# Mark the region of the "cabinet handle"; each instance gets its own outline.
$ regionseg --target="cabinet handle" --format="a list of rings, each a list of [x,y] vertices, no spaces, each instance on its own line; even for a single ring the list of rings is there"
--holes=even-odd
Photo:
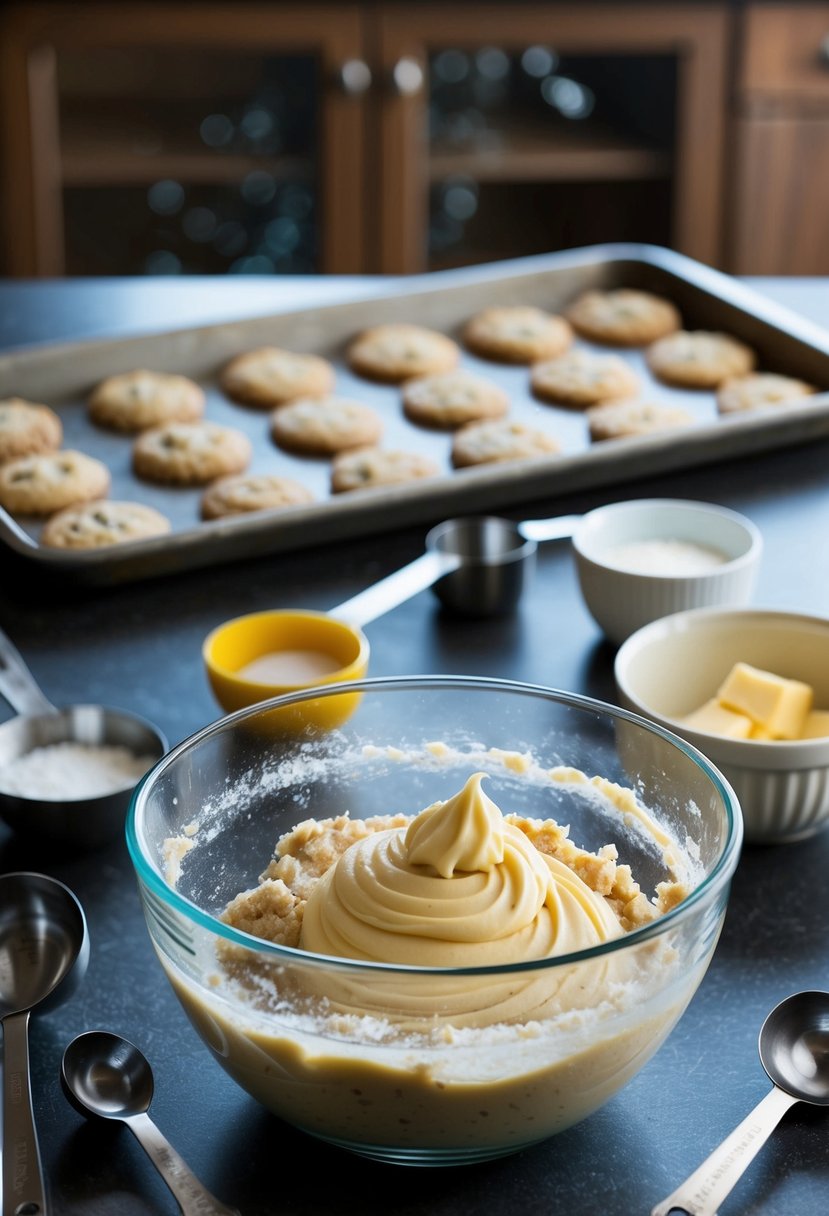
[[[829,68],[829,32],[822,39],[819,45],[818,52],[818,59],[821,65],[825,68]]]
[[[394,92],[400,96],[407,97],[415,96],[422,90],[424,83],[424,72],[421,65],[416,59],[409,57],[403,57],[396,62],[391,73],[391,82]]]
[[[356,97],[363,96],[372,86],[372,73],[368,64],[361,59],[355,58],[346,61],[341,65],[337,73],[338,84],[343,92],[349,96]]]

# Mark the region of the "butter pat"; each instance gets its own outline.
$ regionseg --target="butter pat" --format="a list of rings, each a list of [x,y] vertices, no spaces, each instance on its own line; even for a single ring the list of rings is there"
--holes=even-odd
[[[800,738],[813,702],[813,691],[810,686],[799,681],[787,679],[753,667],[739,661],[733,668],[719,690],[716,699],[724,708],[748,717],[761,733],[753,737],[790,740]]]
[[[807,716],[802,732],[801,737],[805,739],[829,737],[829,711],[823,710],[812,710]]]
[[[732,738],[748,738],[752,736],[753,724],[752,719],[746,715],[736,712],[721,705],[717,699],[712,699],[683,719],[685,724],[693,729]]]

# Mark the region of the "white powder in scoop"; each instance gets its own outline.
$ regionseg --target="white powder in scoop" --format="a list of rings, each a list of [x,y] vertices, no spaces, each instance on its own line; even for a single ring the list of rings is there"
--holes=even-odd
[[[0,792],[43,801],[73,801],[110,794],[134,785],[154,762],[154,757],[137,755],[124,746],[99,745],[65,742],[35,748],[0,768]]]

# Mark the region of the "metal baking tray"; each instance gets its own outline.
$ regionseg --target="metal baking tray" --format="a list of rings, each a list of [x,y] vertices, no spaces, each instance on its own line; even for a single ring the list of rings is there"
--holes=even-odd
[[[555,312],[587,288],[636,287],[666,295],[680,307],[686,327],[728,331],[758,350],[760,368],[795,376],[829,390],[829,333],[759,295],[733,279],[659,246],[625,244],[599,246],[419,277],[398,294],[232,322],[138,336],[13,351],[0,356],[0,397],[16,395],[52,405],[63,417],[66,447],[77,447],[105,461],[112,473],[111,497],[149,503],[171,518],[171,534],[98,550],[67,553],[39,545],[40,522],[12,517],[0,507],[0,539],[13,550],[52,572],[89,583],[117,582],[333,541],[465,513],[499,510],[525,502],[800,442],[829,433],[829,392],[780,410],[722,418],[717,415],[713,393],[669,388],[650,377],[641,350],[620,352],[639,372],[647,399],[684,405],[698,418],[697,425],[674,432],[591,444],[583,413],[537,402],[528,392],[529,369],[486,362],[464,352],[461,363],[500,383],[512,397],[511,416],[549,431],[561,441],[560,455],[453,471],[449,459],[452,434],[415,427],[402,416],[399,388],[370,383],[350,373],[343,357],[349,339],[365,327],[390,320],[415,321],[455,336],[465,319],[489,304],[529,303]],[[254,442],[253,470],[282,472],[307,484],[317,497],[312,504],[209,522],[199,521],[200,489],[159,487],[136,479],[131,470],[132,439],[93,427],[84,405],[91,388],[105,376],[140,367],[185,373],[200,382],[208,393],[207,417],[246,431]],[[363,400],[381,413],[385,425],[383,445],[435,456],[446,473],[412,484],[332,495],[329,490],[330,461],[291,456],[278,450],[269,437],[268,414],[231,403],[218,389],[217,373],[230,356],[266,343],[324,355],[336,365],[338,394]]]

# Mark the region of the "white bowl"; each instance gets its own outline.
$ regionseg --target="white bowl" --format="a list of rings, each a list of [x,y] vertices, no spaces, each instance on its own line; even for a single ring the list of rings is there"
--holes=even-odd
[[[790,612],[707,608],[679,613],[641,628],[620,647],[615,660],[615,673],[621,704],[675,732],[701,750],[721,771],[734,788],[742,808],[747,840],[777,842],[807,837],[829,824],[829,739],[770,741],[726,738],[687,727],[681,719],[713,696],[735,662],[742,661],[784,677],[802,680],[814,687],[816,708],[829,708],[829,619]]]
[[[587,513],[575,529],[572,540],[581,591],[589,611],[610,640],[619,644],[646,623],[682,610],[712,605],[744,605],[750,601],[756,582],[763,547],[761,533],[750,520],[729,509],[710,504],[676,499],[643,499],[607,505]],[[612,555],[612,550],[631,543],[658,540],[688,542],[723,552],[727,560],[702,572],[677,574],[641,573],[619,567]]]

